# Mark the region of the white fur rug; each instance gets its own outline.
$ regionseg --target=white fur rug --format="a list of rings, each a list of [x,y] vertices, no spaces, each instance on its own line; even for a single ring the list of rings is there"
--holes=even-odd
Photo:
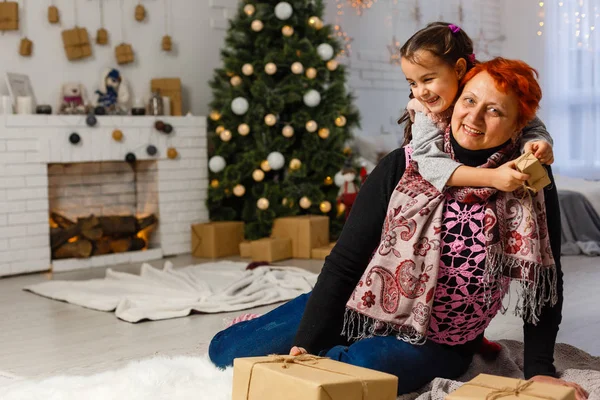
[[[131,363],[122,369],[101,373],[87,377],[61,376],[38,381],[30,380],[18,380],[6,386],[0,386],[0,399],[5,400],[134,400],[231,400],[232,369],[219,370],[205,357],[186,357],[170,358],[160,357]],[[556,363],[564,378],[578,383],[590,392],[590,400],[600,400],[600,359],[568,345],[558,343],[555,354]],[[511,341],[501,341],[503,350],[496,361],[490,363],[476,356],[470,370],[459,380],[468,381],[481,372],[518,378],[522,376],[522,343]],[[398,400],[443,400],[446,394],[460,386],[459,382],[437,379],[416,394],[401,396]]]
[[[289,300],[313,289],[318,275],[296,267],[286,267],[264,266],[249,271],[245,270],[248,263],[225,261],[207,263],[174,269],[171,262],[167,261],[162,269],[155,268],[148,264],[142,264],[140,275],[107,270],[105,279],[96,279],[84,281],[49,281],[25,287],[24,290],[52,299],[66,302],[99,311],[115,311],[115,315],[120,319],[132,323],[144,320],[158,320],[188,316],[191,312],[210,313],[237,311]]]

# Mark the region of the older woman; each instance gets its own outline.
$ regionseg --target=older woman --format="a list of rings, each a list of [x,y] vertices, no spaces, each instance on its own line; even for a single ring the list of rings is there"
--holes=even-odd
[[[348,363],[394,374],[399,378],[398,394],[412,392],[436,377],[456,378],[466,371],[490,321],[500,309],[511,278],[520,281],[520,300],[516,307],[524,320],[525,352],[525,377],[552,383],[577,387],[579,398],[585,398],[585,392],[575,385],[554,378],[553,354],[562,308],[562,274],[560,264],[560,218],[556,188],[552,184],[535,196],[520,191],[505,193],[493,189],[453,188],[440,193],[419,175],[417,166],[411,162],[410,149],[402,148],[388,155],[370,175],[360,192],[339,240],[326,261],[313,292],[299,297],[259,318],[238,323],[216,335],[209,348],[210,359],[219,366],[231,365],[234,358],[259,355],[310,352]],[[465,165],[487,168],[513,168],[511,160],[518,156],[520,130],[533,118],[541,97],[534,70],[522,62],[494,58],[473,68],[465,78],[465,87],[456,104],[451,123],[444,140],[445,150]],[[426,118],[418,114],[413,129],[433,129]]]

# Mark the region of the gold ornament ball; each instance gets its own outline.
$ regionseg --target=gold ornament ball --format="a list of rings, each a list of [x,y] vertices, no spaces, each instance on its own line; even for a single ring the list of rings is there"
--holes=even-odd
[[[344,116],[340,116],[335,119],[335,125],[339,127],[342,127],[346,125],[347,121],[346,117]]]
[[[215,130],[216,133],[219,134],[220,134],[225,130],[224,126],[218,126]]]
[[[264,198],[260,198],[257,202],[257,206],[260,210],[264,210],[268,209],[270,204],[268,199]]]
[[[283,128],[282,133],[282,135],[287,138],[291,138],[294,134],[294,130],[292,126],[288,125],[287,125]]]
[[[327,186],[329,186],[333,184],[333,179],[329,176],[327,176],[324,180],[324,184]]]
[[[265,175],[263,171],[259,169],[257,169],[253,171],[252,175],[253,179],[257,182],[261,182],[264,179]]]
[[[313,120],[311,120],[306,123],[305,127],[308,132],[313,133],[317,131],[318,127],[318,124]]]
[[[233,76],[230,80],[231,85],[235,87],[240,85],[242,82],[242,81],[241,77],[237,76]]]
[[[271,170],[271,168],[267,160],[263,160],[260,165],[261,169],[266,172],[272,171]]]
[[[171,159],[176,159],[178,156],[178,151],[174,148],[170,147],[172,148],[168,148],[167,153],[168,158]]]
[[[276,73],[277,71],[277,67],[274,63],[270,62],[265,65],[265,72],[270,75],[272,75]]]
[[[246,190],[244,186],[240,184],[236,184],[238,185],[234,186],[233,191],[234,195],[238,197],[242,197],[245,193]]]
[[[315,68],[311,67],[306,70],[306,77],[310,79],[312,79],[316,78],[317,74],[317,70]]]
[[[311,16],[308,20],[308,25],[314,28],[316,28],[317,25],[320,20],[320,18],[316,16]]]
[[[210,186],[215,189],[219,187],[219,180],[215,179],[211,181]]]
[[[352,153],[352,149],[349,147],[345,147],[343,150],[343,154],[347,156],[351,155]]]
[[[318,132],[318,136],[323,139],[327,139],[328,138],[330,134],[330,130],[327,128],[320,128]]]
[[[212,110],[210,114],[210,116],[211,120],[216,121],[217,121],[221,118],[221,114],[217,111],[216,110]]]
[[[282,34],[287,37],[289,37],[293,35],[294,33],[294,28],[288,25],[287,25],[282,28]]]
[[[227,188],[225,188],[224,191],[225,195],[229,197],[231,193],[231,191]]]
[[[245,136],[249,134],[250,132],[250,128],[248,124],[244,123],[238,126],[238,132],[241,136]]]
[[[323,28],[324,26],[324,24],[322,20],[321,19],[317,19],[319,20],[316,22],[315,29],[319,30]]]
[[[290,169],[295,170],[301,169],[302,163],[299,159],[295,158],[291,160],[289,164]]]
[[[262,21],[260,20],[254,20],[251,24],[251,29],[256,32],[260,32],[264,27],[264,25]]]
[[[305,196],[300,199],[299,204],[301,208],[306,209],[310,208],[312,204],[308,197]]]
[[[232,134],[230,130],[225,130],[220,133],[220,139],[225,142],[227,142],[231,140],[232,138]]]
[[[342,215],[345,211],[346,210],[346,206],[342,203],[339,203],[337,207],[337,210],[338,216]]]
[[[331,211],[332,207],[331,203],[328,201],[324,201],[320,203],[319,207],[321,212],[323,213],[327,213]]]
[[[253,74],[254,73],[254,69],[252,65],[252,64],[247,63],[242,66],[242,73],[247,76],[249,76]]]
[[[122,131],[117,129],[112,132],[112,137],[115,141],[119,142],[122,141],[123,137],[123,135]]]
[[[327,62],[327,67],[330,71],[334,71],[338,68],[339,64],[338,61],[334,60],[331,60]]]
[[[250,4],[247,4],[244,8],[244,13],[245,11],[246,15],[251,16],[255,13],[255,9],[254,5]]]
[[[288,204],[288,200],[287,198],[283,198],[282,201],[282,205],[285,206]]]
[[[276,116],[272,114],[268,114],[264,117],[264,121],[267,126],[274,126],[277,120]]]
[[[294,62],[291,67],[291,70],[293,73],[298,75],[303,73],[304,69],[303,65],[299,62]]]

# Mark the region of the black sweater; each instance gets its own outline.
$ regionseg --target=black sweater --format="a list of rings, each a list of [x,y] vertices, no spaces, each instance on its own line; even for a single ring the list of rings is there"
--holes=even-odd
[[[391,153],[382,160],[368,177],[361,189],[339,239],[327,258],[308,302],[295,339],[295,345],[303,347],[313,354],[340,344],[345,340],[340,335],[342,330],[345,306],[354,289],[367,266],[372,254],[379,244],[388,204],[392,193],[405,171],[405,152],[403,148]],[[553,307],[545,306],[536,325],[524,322],[524,372],[526,380],[538,374],[555,376],[553,352],[560,322],[563,299],[563,277],[560,264],[561,236],[560,213],[557,193],[551,171],[548,167],[549,176],[553,183],[544,189],[549,236],[558,274],[558,303]],[[465,165],[474,166],[482,165],[496,149],[490,149],[486,151],[472,151],[462,148],[453,140],[453,145],[457,159]],[[451,347],[463,353],[474,353],[480,338],[472,342]]]

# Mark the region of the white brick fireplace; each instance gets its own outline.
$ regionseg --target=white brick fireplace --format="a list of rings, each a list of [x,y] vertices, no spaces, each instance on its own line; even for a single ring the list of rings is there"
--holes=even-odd
[[[190,224],[209,221],[205,205],[207,190],[206,121],[204,117],[164,117],[100,116],[95,127],[87,127],[84,116],[0,115],[0,276],[4,276],[52,269],[56,271],[147,260],[148,259],[190,252]],[[145,251],[105,255],[83,259],[71,259],[51,261],[49,231],[49,215],[50,207],[72,218],[89,214],[120,214],[133,206],[141,214],[156,213],[159,219],[158,228],[153,234],[152,245]],[[174,129],[169,136],[153,128],[157,118],[172,125]],[[131,165],[124,162],[128,152],[136,154],[135,180]],[[112,138],[112,132],[117,129],[123,131],[123,140],[119,143]],[[69,142],[69,136],[76,132],[82,139],[75,146]],[[167,158],[167,149],[173,147],[179,154],[175,160]],[[159,151],[155,156],[147,155],[146,147],[153,144]],[[85,197],[87,191],[95,195]]]

